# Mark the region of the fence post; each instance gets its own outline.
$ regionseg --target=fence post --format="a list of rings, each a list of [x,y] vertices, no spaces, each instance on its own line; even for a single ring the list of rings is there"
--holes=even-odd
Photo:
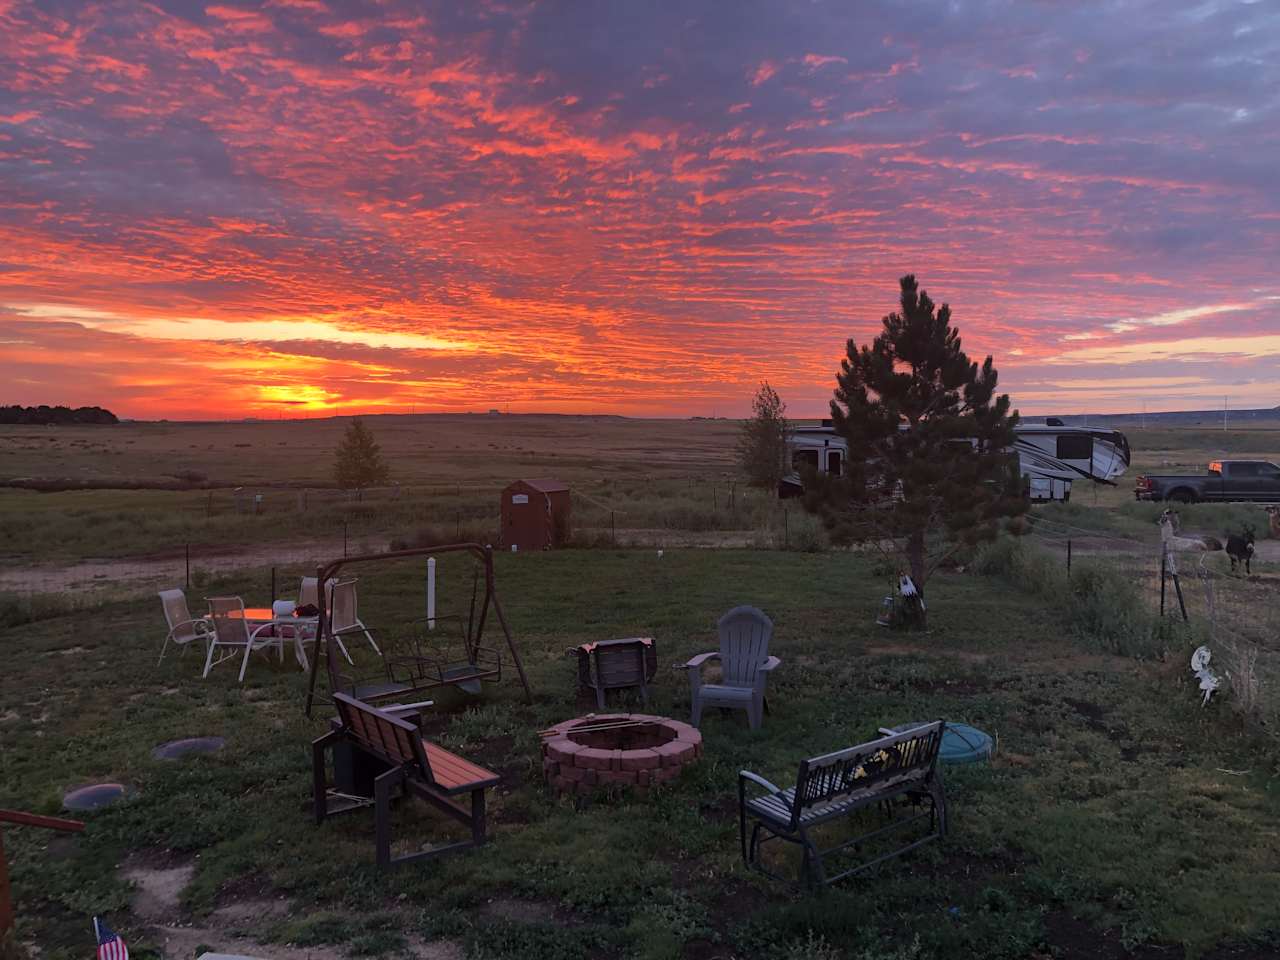
[[[1066,560],[1068,579],[1070,579],[1072,562],[1072,541],[1069,537],[1067,541]]]
[[[185,559],[185,589],[189,591],[191,589],[190,566],[190,549],[189,542],[184,545]]]
[[[277,584],[276,567],[272,565],[271,572],[271,589],[270,594],[273,607],[277,598]]]
[[[1165,616],[1166,598],[1167,566],[1167,551],[1162,548],[1161,555],[1160,586],[1160,614],[1162,618]]]

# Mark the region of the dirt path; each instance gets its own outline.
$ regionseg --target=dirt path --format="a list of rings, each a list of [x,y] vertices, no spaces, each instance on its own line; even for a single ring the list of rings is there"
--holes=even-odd
[[[109,589],[115,593],[136,593],[183,583],[186,578],[186,556],[179,550],[130,558],[92,559],[65,565],[16,566],[13,561],[0,561],[0,592],[35,593],[83,593]],[[314,567],[317,562],[342,556],[344,543],[340,538],[242,546],[229,545],[192,548],[191,570],[217,574],[275,567]],[[756,535],[750,531],[717,531],[698,532],[656,529],[617,529],[618,547],[737,548],[750,546]],[[389,538],[377,535],[346,543],[348,553],[375,552],[389,549]],[[608,530],[584,530],[579,533],[598,538],[609,534]]]
[[[292,911],[291,904],[283,898],[238,900],[222,905],[201,922],[183,922],[185,912],[180,905],[181,894],[195,873],[194,863],[150,867],[140,858],[134,858],[123,870],[124,876],[134,884],[133,912],[149,924],[166,960],[191,960],[199,949],[282,960],[344,960],[349,955],[338,947],[326,946],[302,948],[278,944],[263,945],[242,932],[248,925],[270,918],[283,918]],[[426,942],[410,937],[406,956],[415,960],[463,960],[461,945],[451,941]]]
[[[79,593],[110,588],[115,593],[127,593],[185,582],[187,557],[180,549],[169,553],[117,559],[92,559],[68,565],[0,566],[0,590],[24,593]],[[316,562],[343,556],[343,541],[339,540],[318,540],[252,545],[247,547],[211,546],[194,550],[190,560],[192,572],[223,573],[273,567],[313,566]],[[349,552],[388,549],[386,538],[370,539],[347,544]]]

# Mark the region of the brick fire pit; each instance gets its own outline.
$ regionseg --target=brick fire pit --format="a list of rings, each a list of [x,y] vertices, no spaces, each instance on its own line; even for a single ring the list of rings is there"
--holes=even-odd
[[[666,718],[643,714],[598,714],[566,721],[543,733],[543,769],[550,786],[561,794],[588,794],[602,787],[622,786],[644,795],[652,786],[675,779],[683,767],[702,755],[701,733],[689,724]]]

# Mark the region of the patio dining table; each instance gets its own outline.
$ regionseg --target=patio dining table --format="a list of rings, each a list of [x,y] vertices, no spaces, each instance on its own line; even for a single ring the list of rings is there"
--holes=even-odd
[[[315,633],[318,627],[318,616],[299,616],[295,614],[277,614],[269,607],[264,608],[246,607],[244,611],[244,619],[250,627],[250,640],[256,643],[265,636],[277,636],[275,628],[282,628],[278,638],[283,641],[289,634],[294,642],[294,650],[297,661],[305,671],[309,666],[303,643],[315,640]]]

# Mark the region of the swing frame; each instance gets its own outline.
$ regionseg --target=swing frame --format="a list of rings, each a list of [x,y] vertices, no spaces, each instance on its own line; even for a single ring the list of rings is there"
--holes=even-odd
[[[483,647],[482,642],[491,606],[504,635],[506,644],[528,702],[533,702],[531,688],[497,593],[492,547],[471,542],[352,556],[333,560],[317,568],[317,583],[325,583],[340,571],[351,566],[416,557],[430,557],[448,553],[469,553],[481,563],[484,577],[484,595],[478,618],[474,617],[476,596],[473,591],[471,620],[467,625],[464,641],[469,664],[475,669],[462,680],[497,679],[500,675],[500,658],[496,649]],[[445,677],[442,668],[431,672],[432,660],[421,657],[383,657],[390,677],[414,660],[417,664],[410,667],[410,680],[387,694],[399,697],[457,682],[457,677]],[[326,591],[320,591],[317,630],[318,643],[323,643],[330,693],[344,692],[330,620]],[[305,714],[310,718],[316,701],[316,686],[320,658],[319,652],[311,661]]]

